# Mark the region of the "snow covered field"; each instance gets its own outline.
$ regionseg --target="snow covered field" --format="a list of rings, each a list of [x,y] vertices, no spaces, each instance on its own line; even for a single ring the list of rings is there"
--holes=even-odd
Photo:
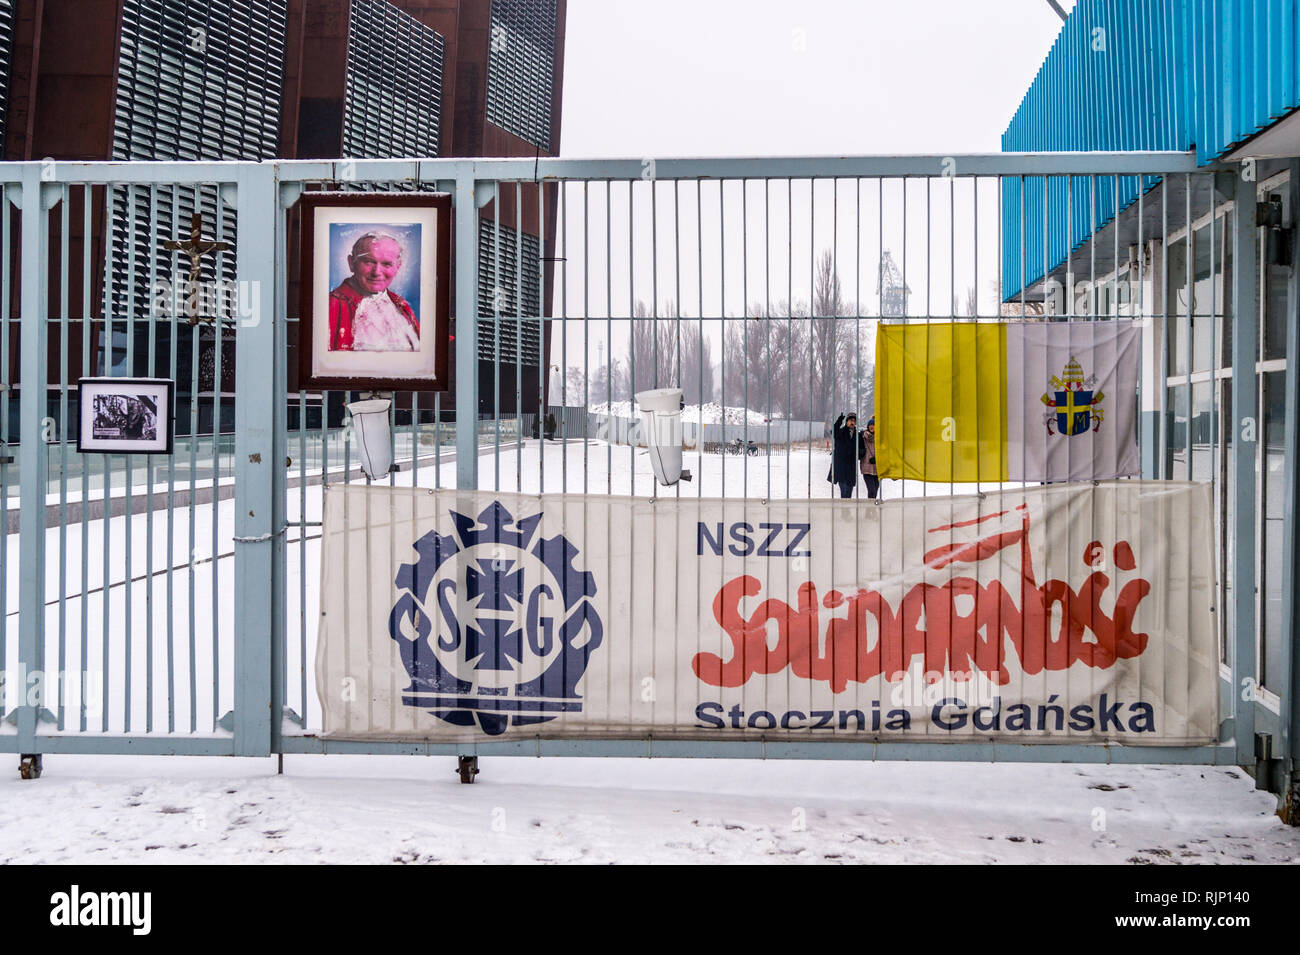
[[[276,776],[274,760],[184,757],[57,757],[47,757],[44,778],[23,782],[12,771],[0,774],[0,863],[645,863],[1100,863],[1121,864],[1300,863],[1300,829],[1288,828],[1274,815],[1275,801],[1235,768],[676,760],[483,758],[477,784],[461,785],[450,757],[287,756],[284,776]]]

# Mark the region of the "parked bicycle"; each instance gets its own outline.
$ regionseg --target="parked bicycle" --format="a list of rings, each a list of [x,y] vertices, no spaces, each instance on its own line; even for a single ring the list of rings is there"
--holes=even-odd
[[[746,454],[750,456],[757,456],[760,450],[758,445],[753,441],[744,442],[741,438],[737,438],[728,444],[726,449],[729,454],[737,455]]]

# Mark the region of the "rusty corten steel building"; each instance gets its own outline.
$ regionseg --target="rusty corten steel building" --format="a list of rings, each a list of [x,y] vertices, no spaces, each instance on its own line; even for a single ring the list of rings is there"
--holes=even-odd
[[[566,0],[0,0],[0,135],[6,160],[194,160],[558,155]],[[174,261],[157,247],[168,235],[147,236],[130,226],[125,209],[149,209],[158,223],[183,222],[196,210],[203,216],[204,234],[233,240],[238,225],[233,211],[219,207],[215,189],[188,196],[130,194],[127,187],[91,190],[91,303],[81,302],[84,193],[74,190],[70,219],[68,303],[62,303],[52,282],[51,309],[93,318],[91,374],[170,376],[160,362],[149,368],[143,341],[128,349],[125,314],[145,307],[145,282],[120,282],[131,248],[140,278],[150,262],[167,275]],[[499,239],[493,202],[480,210],[480,315],[490,315],[494,285],[501,314],[549,315],[551,268],[535,267],[553,240],[555,195],[547,192],[547,223],[538,223],[536,186],[522,190],[522,229],[517,232],[514,187],[502,190]],[[480,410],[515,411],[516,356],[522,353],[522,411],[536,410],[546,345],[533,322],[514,342],[515,325],[503,323],[498,344],[489,321],[480,325]],[[177,425],[186,434],[189,401],[233,391],[233,343],[228,332],[221,350],[221,384],[214,381],[215,342],[209,329],[199,341],[199,379],[192,382],[190,335],[178,340]],[[234,278],[234,255],[205,264],[204,279]],[[297,314],[296,242],[290,241],[289,315]],[[231,428],[234,402],[225,401],[221,423],[203,417],[199,432]],[[79,336],[73,334],[67,359],[73,380],[84,366]],[[51,381],[57,381],[62,358],[56,337],[50,343]],[[290,326],[289,386],[297,389],[294,328]],[[515,254],[523,249],[523,276],[515,289]],[[443,410],[454,408],[454,386],[440,397]],[[105,296],[104,262],[114,262],[113,277]],[[502,394],[494,396],[498,353]],[[60,234],[50,242],[55,270]],[[502,262],[498,273],[492,260],[499,244]],[[160,337],[156,354],[169,353]],[[135,336],[150,332],[138,322]]]

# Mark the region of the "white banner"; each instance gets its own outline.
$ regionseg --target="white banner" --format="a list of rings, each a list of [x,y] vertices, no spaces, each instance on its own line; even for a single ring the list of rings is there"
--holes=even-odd
[[[486,741],[522,736],[947,742],[974,739],[1188,745],[1217,739],[1218,659],[1209,486],[1188,483],[1122,481],[883,502],[548,496],[331,485],[326,494],[317,678],[326,734],[338,738]]]

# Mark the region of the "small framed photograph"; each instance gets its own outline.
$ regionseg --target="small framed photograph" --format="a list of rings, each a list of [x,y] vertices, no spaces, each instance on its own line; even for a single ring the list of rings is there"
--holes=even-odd
[[[445,390],[448,386],[451,204],[450,194],[305,193],[297,203],[302,212],[300,353],[300,387],[309,390],[337,389],[366,391]]]
[[[77,450],[83,453],[143,454],[171,454],[173,450],[174,384],[170,379],[136,378],[83,378],[78,381],[79,399],[79,424]]]

